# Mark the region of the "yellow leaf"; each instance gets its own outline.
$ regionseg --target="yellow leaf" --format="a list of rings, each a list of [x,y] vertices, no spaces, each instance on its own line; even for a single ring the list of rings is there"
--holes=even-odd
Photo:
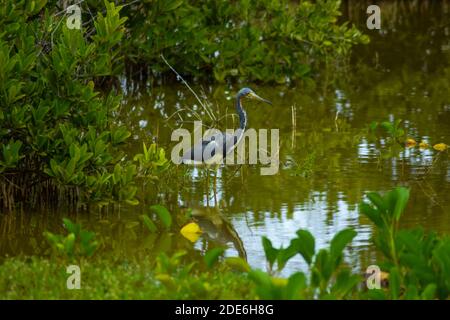
[[[195,243],[198,239],[200,236],[200,234],[198,233],[182,233],[183,236],[187,239],[193,243]]]
[[[202,232],[198,224],[194,222],[192,222],[187,224],[181,229],[180,233],[200,233]]]
[[[449,146],[444,143],[437,143],[439,144],[435,144],[433,147],[435,150],[440,151],[441,151],[441,152],[446,150],[446,148],[447,150]]]
[[[421,141],[419,145],[419,146],[421,149],[425,149],[429,148],[428,142],[427,144],[425,141]]]
[[[408,138],[405,143],[407,148],[410,148],[416,146],[417,142],[413,139],[412,138]]]
[[[182,235],[187,239],[192,242],[196,242],[200,236],[202,232],[202,231],[198,225],[197,223],[191,222],[184,226],[180,231],[181,235]]]

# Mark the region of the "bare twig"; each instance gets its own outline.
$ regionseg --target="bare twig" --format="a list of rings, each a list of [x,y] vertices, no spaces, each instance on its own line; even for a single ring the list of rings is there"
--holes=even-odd
[[[216,120],[213,114],[209,109],[209,107],[204,104],[196,93],[189,85],[184,79],[168,62],[162,54],[160,55],[162,59],[171,70],[176,74],[178,79],[188,88],[195,97],[200,104],[204,109],[212,121],[214,121]]]

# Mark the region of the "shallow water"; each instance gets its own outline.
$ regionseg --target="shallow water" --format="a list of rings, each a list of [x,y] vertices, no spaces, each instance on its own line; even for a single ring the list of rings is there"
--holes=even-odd
[[[450,233],[450,164],[448,151],[440,153],[432,149],[408,148],[398,145],[391,147],[384,138],[376,139],[368,134],[367,127],[373,121],[403,119],[408,136],[419,142],[423,140],[431,145],[442,142],[450,144],[450,33],[445,21],[450,21],[448,11],[434,7],[403,15],[401,10],[394,15],[391,8],[386,7],[389,16],[381,31],[367,31],[372,40],[371,44],[355,49],[350,68],[338,76],[336,83],[320,81],[315,89],[258,86],[248,83],[259,95],[272,101],[273,107],[248,101],[245,105],[251,129],[280,129],[280,172],[272,176],[262,176],[258,166],[226,167],[218,169],[215,193],[212,178],[208,182],[202,169],[189,169],[187,182],[177,195],[169,197],[168,206],[175,213],[190,208],[205,234],[193,245],[177,233],[156,235],[145,233],[137,224],[142,207],[121,208],[120,212],[80,214],[76,217],[88,229],[94,230],[102,238],[104,254],[133,259],[152,258],[159,252],[183,249],[198,253],[216,245],[227,245],[227,255],[245,255],[252,266],[266,268],[261,236],[269,237],[275,246],[288,245],[298,228],[308,229],[316,238],[316,247],[324,247],[338,230],[353,227],[358,233],[347,251],[347,259],[355,269],[364,269],[378,258],[371,244],[372,224],[358,212],[358,205],[368,191],[384,192],[400,185],[411,187],[411,198],[401,223],[405,227],[419,226],[445,234]],[[171,131],[181,125],[190,130],[197,114],[203,119],[209,118],[189,91],[182,84],[149,88],[138,88],[128,85],[120,120],[132,130],[134,141],[131,150],[140,151],[141,142],[157,141],[169,154],[175,143],[170,141]],[[0,218],[0,255],[44,254],[46,245],[41,233],[46,229],[54,231],[61,230],[59,217],[68,214],[62,210],[57,213],[6,215]],[[217,118],[224,117],[218,124],[220,129],[237,127],[238,123],[231,115],[234,111],[233,96],[240,87],[213,86],[192,85],[196,91],[205,93]],[[364,12],[343,12],[364,30]],[[285,274],[305,267],[299,257],[289,262],[285,269]]]

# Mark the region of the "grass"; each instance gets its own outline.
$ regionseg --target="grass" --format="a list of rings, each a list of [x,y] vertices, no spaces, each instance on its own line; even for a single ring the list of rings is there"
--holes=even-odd
[[[254,286],[245,274],[228,271],[223,273],[219,268],[212,271],[192,272],[185,276],[181,274],[176,275],[160,274],[155,272],[154,264],[145,261],[139,264],[123,262],[117,264],[104,259],[100,259],[81,263],[81,289],[68,290],[66,286],[67,278],[71,275],[66,273],[66,267],[70,264],[60,260],[52,260],[36,257],[16,257],[5,259],[0,266],[0,299],[140,299],[255,299]]]

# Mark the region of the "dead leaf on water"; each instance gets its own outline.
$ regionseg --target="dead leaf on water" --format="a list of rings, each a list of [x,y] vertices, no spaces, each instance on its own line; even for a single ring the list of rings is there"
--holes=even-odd
[[[408,138],[405,143],[407,148],[410,148],[416,146],[417,142],[413,139],[412,138]]]
[[[449,146],[444,143],[440,143],[436,144],[432,147],[436,150],[441,152],[446,150],[446,148],[447,150]]]
[[[421,141],[419,145],[419,148],[424,149],[425,149],[429,148],[429,144],[424,141]]]
[[[202,232],[202,231],[199,226],[199,225],[194,222],[191,222],[184,226],[180,231],[181,235],[182,235],[187,239],[193,243],[197,241],[200,236]]]

